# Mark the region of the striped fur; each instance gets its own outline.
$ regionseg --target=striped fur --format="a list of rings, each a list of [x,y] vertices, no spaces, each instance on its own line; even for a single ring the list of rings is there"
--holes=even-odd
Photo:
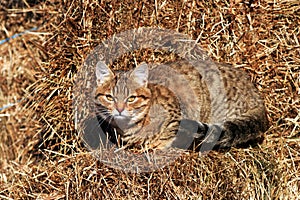
[[[217,81],[214,76],[210,76],[202,77],[198,70],[190,64],[184,61],[174,63],[169,63],[166,65],[148,65],[143,63],[133,70],[126,72],[112,71],[103,63],[98,63],[96,69],[97,87],[95,95],[98,115],[104,120],[110,123],[116,130],[122,142],[129,146],[153,148],[162,149],[167,148],[178,142],[178,137],[176,141],[176,134],[178,130],[184,128],[187,133],[191,127],[180,127],[180,122],[185,119],[193,120],[199,125],[198,132],[205,136],[205,131],[211,130],[217,126],[222,132],[219,139],[215,144],[219,147],[228,147],[234,145],[238,145],[261,136],[261,132],[267,129],[267,120],[263,101],[259,96],[255,88],[244,73],[229,66],[219,64],[217,67],[222,87],[216,87],[213,95],[209,87],[209,83]],[[204,65],[204,74],[210,74],[209,68]],[[193,123],[182,123],[185,124],[195,124]]]

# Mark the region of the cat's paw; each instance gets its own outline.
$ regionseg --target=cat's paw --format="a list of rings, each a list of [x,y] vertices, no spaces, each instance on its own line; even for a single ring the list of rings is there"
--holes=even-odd
[[[192,143],[196,140],[201,140],[205,137],[207,130],[208,129],[206,124],[194,120],[184,119],[180,121],[180,125],[174,141],[173,142],[171,146],[174,147],[178,148],[185,149],[189,148]]]
[[[209,129],[209,126],[207,124],[197,121],[198,127],[197,131],[194,135],[195,138],[201,138],[205,137],[205,136],[207,133]]]

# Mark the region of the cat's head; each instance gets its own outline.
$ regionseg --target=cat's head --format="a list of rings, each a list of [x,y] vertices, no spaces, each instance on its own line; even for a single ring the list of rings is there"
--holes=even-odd
[[[127,126],[132,126],[144,120],[150,108],[151,96],[151,92],[148,86],[148,77],[149,71],[148,66],[145,62],[136,67],[133,71],[123,72],[113,72],[106,64],[102,62],[98,62],[96,66],[96,78],[97,82],[96,97],[96,104],[100,105],[100,110],[98,111],[101,117],[105,119],[112,119],[117,125],[126,127]]]

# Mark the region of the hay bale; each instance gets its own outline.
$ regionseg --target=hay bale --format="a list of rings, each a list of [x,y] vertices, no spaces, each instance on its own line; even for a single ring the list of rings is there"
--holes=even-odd
[[[106,197],[113,199],[175,198],[180,199],[194,198],[235,199],[254,199],[286,197],[290,199],[299,198],[299,138],[300,82],[298,41],[299,35],[299,10],[300,6],[298,2],[234,2],[224,1],[216,2],[210,1],[201,3],[194,1],[171,2],[167,1],[143,2],[116,1],[108,3],[89,1],[57,1],[41,2],[36,5],[28,5],[41,16],[32,21],[28,20],[40,27],[39,32],[49,33],[31,38],[27,35],[12,42],[21,42],[18,50],[12,51],[12,46],[8,44],[0,47],[7,60],[0,60],[3,64],[11,62],[24,68],[24,73],[14,70],[9,73],[1,71],[0,80],[12,83],[1,85],[0,107],[14,96],[27,98],[20,105],[0,112],[8,116],[1,117],[1,132],[3,136],[0,141],[0,196],[4,198],[65,198],[78,199]],[[227,152],[210,151],[208,155],[202,157],[195,153],[186,153],[175,162],[155,172],[136,174],[126,173],[105,165],[90,155],[83,145],[75,130],[72,106],[72,89],[76,74],[89,52],[103,40],[114,34],[141,26],[159,26],[185,33],[196,39],[215,61],[231,63],[249,72],[253,81],[264,96],[269,117],[272,127],[267,131],[265,142],[257,148],[243,149],[232,149]],[[14,21],[6,17],[5,21],[9,26],[12,33],[29,29],[26,23],[13,26]],[[20,12],[24,14],[27,10],[10,10],[5,6],[0,11],[18,16]],[[6,38],[5,32],[1,31],[1,37]]]

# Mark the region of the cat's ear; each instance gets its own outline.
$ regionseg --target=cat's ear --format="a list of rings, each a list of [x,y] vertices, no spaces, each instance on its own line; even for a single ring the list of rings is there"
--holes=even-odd
[[[146,63],[142,63],[134,69],[130,75],[130,77],[132,77],[134,81],[138,83],[141,86],[146,86],[148,82],[148,78],[149,72],[148,65]]]
[[[111,80],[114,76],[113,72],[110,69],[104,62],[100,61],[96,64],[96,80],[98,85],[99,85]]]

